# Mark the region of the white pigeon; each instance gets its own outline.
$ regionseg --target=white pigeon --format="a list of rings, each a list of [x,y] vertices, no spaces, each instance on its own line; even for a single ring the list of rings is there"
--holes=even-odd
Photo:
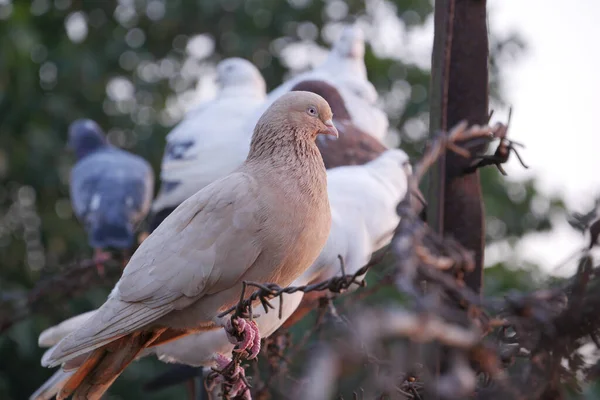
[[[247,157],[253,130],[244,130],[246,120],[266,99],[266,84],[260,72],[251,62],[240,58],[228,58],[217,64],[217,82],[220,88],[216,98],[190,111],[185,117],[167,136],[167,142],[161,166],[161,189],[154,202],[152,208],[154,214],[166,208],[174,208],[199,190],[216,180],[229,174],[241,165]]]
[[[363,165],[343,166],[328,170],[328,193],[332,210],[332,226],[330,235],[324,249],[316,261],[305,274],[314,273],[310,281],[328,279],[340,273],[338,254],[343,256],[346,273],[353,274],[368,262],[372,254],[389,243],[400,220],[396,210],[397,204],[410,194],[408,180],[413,171],[408,156],[402,149],[389,149],[373,160]]]
[[[322,80],[334,86],[340,93],[346,105],[354,123],[365,132],[382,141],[387,134],[389,123],[387,115],[376,104],[378,96],[376,89],[368,80],[366,68],[364,61],[365,48],[364,33],[358,25],[354,24],[344,28],[339,39],[333,45],[325,61],[313,69],[297,75],[283,83],[269,93],[265,102],[253,113],[245,128],[250,131],[262,113],[279,97],[290,90],[298,83],[304,80]]]
[[[408,177],[412,172],[407,153],[398,149],[389,149],[375,159],[361,166],[343,166],[328,170],[328,193],[331,207],[332,221],[330,234],[323,250],[313,265],[290,285],[298,286],[331,278],[341,273],[339,255],[344,259],[346,274],[353,274],[368,262],[373,252],[388,244],[400,219],[396,212],[396,205],[408,195]],[[189,335],[177,340],[152,348],[145,349],[139,357],[155,354],[162,362],[183,364],[194,366],[214,367],[218,354],[229,355],[235,346],[229,342],[226,332],[221,329]],[[278,317],[279,299],[272,300],[275,309],[266,314],[262,308],[255,308],[254,313],[258,315],[255,320],[263,337],[267,337],[277,330],[296,310],[304,297],[302,292],[283,295],[282,318]],[[72,318],[42,332],[38,344],[43,347],[52,346],[81,325],[93,314],[95,310]],[[30,400],[50,400],[61,387],[63,382],[75,372],[60,369],[31,396]]]

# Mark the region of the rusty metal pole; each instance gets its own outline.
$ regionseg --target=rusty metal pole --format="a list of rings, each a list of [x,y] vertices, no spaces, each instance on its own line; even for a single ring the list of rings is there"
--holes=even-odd
[[[430,104],[430,130],[432,135],[441,130],[445,131],[465,118],[471,124],[486,124],[488,116],[488,43],[485,0],[436,0],[435,8],[434,48],[432,58],[432,71]],[[454,237],[466,248],[474,252],[476,268],[474,272],[465,277],[466,285],[481,293],[483,273],[483,252],[485,243],[484,212],[479,172],[464,174],[464,170],[469,166],[470,161],[452,153],[446,153],[431,170],[429,180],[427,222],[437,232]],[[469,148],[473,154],[484,152],[487,144],[483,141],[475,145],[470,144]]]
[[[440,131],[446,131],[465,118],[469,124],[486,124],[488,115],[488,38],[485,0],[436,0],[434,15],[434,44],[432,58],[432,74],[430,90],[430,136]],[[465,284],[481,294],[483,283],[483,270],[485,239],[484,210],[479,172],[464,174],[471,161],[449,152],[440,158],[429,174],[427,222],[438,233],[451,236],[467,249],[474,253],[475,269],[465,277]],[[445,368],[445,349],[438,347],[433,365],[436,379]],[[468,144],[473,155],[485,151],[486,142]]]

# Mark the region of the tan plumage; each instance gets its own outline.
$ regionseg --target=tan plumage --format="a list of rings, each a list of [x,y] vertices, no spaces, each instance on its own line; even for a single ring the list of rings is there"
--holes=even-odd
[[[338,135],[331,122],[332,112],[326,101],[315,93],[293,92],[281,97],[263,114],[255,129],[248,158],[242,166],[229,175],[210,184],[181,204],[138,248],[106,302],[82,327],[66,337],[41,361],[44,366],[53,366],[67,362],[66,368],[79,367],[78,371],[69,379],[57,397],[62,400],[72,394],[75,398],[98,399],[122,371],[143,349],[195,332],[216,328],[222,323],[215,315],[237,302],[243,280],[273,282],[283,286],[288,285],[313,263],[327,240],[331,223],[331,217],[327,195],[325,167],[315,143],[316,134]],[[87,354],[85,361],[76,358]]]

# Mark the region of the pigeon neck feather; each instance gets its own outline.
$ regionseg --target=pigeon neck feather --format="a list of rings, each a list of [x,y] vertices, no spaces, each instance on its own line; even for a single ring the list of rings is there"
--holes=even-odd
[[[321,197],[326,190],[326,172],[322,157],[314,141],[306,139],[309,134],[298,129],[287,128],[289,132],[285,132],[270,126],[257,126],[257,130],[261,130],[260,134],[254,133],[250,147],[250,151],[246,163],[248,167],[262,174],[268,175],[270,179],[281,181],[282,185],[291,183],[296,185],[302,192]]]

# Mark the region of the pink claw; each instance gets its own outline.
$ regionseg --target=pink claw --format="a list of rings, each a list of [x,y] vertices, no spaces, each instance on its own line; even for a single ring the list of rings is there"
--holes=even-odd
[[[241,352],[248,350],[250,354],[247,358],[250,359],[256,358],[261,349],[260,340],[260,333],[257,324],[253,321],[249,321],[239,318],[235,318],[227,321],[225,328],[230,343],[235,344],[236,348],[232,351]]]
[[[231,362],[232,360],[225,356],[219,353],[217,353],[214,359],[216,363],[216,368],[221,371],[225,369]]]
[[[229,397],[227,398],[240,398],[243,400],[252,400],[251,393],[249,388],[244,381],[245,375],[245,370],[240,365],[236,365],[234,370],[226,376],[220,375],[212,382],[210,390],[216,385],[227,382],[230,387],[227,393]],[[230,365],[231,361],[232,360],[220,354],[216,354],[215,360],[218,370],[222,371]]]
[[[229,395],[233,398],[238,398],[236,397],[241,396],[241,399],[248,400],[252,400],[251,393],[249,388],[241,378],[236,380],[229,391]]]

